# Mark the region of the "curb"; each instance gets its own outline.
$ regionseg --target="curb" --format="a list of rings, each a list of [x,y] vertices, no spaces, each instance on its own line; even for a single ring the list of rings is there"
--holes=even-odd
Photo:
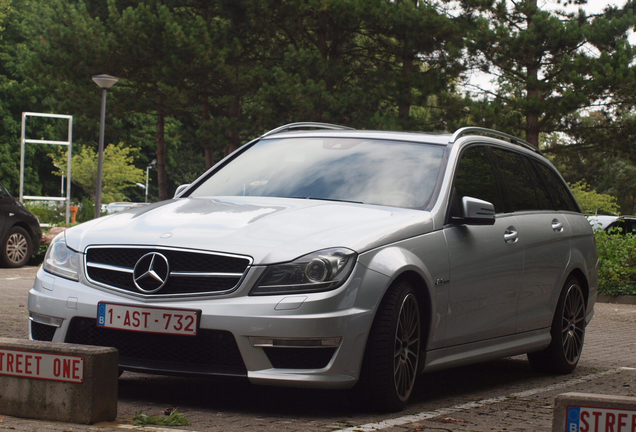
[[[636,305],[636,295],[622,295],[614,296],[616,295],[599,294],[596,301],[601,303],[622,304],[632,305]]]

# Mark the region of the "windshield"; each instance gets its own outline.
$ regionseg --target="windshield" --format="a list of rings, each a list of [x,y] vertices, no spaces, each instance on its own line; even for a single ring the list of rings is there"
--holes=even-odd
[[[220,196],[263,196],[346,201],[413,208],[423,208],[428,202],[434,190],[444,150],[444,146],[396,141],[340,138],[290,138],[262,140],[215,173],[192,193],[191,197]]]

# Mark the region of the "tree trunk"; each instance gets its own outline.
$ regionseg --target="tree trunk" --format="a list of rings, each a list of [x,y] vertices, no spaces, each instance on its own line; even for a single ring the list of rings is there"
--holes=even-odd
[[[167,185],[166,164],[165,132],[165,96],[163,93],[159,93],[157,100],[157,117],[156,128],[157,134],[156,138],[157,156],[158,188],[158,196],[160,201],[166,200],[168,197]]]
[[[226,136],[228,140],[228,144],[226,148],[226,155],[231,153],[240,147],[240,133],[236,125],[240,124],[239,123],[240,111],[240,96],[236,95],[228,113],[228,118],[235,120],[232,122],[230,122],[236,126],[226,129]]]
[[[214,155],[214,148],[212,143],[210,140],[209,131],[207,125],[211,118],[209,101],[206,90],[202,98],[202,122],[205,126],[204,133],[203,135],[207,141],[205,142],[204,147],[206,169],[207,169],[213,166],[215,162]]]
[[[526,64],[527,69],[526,86],[526,99],[527,103],[526,120],[526,140],[537,148],[539,147],[539,137],[540,131],[539,118],[539,114],[535,112],[538,100],[541,96],[538,87],[538,80],[540,60],[534,55],[530,55]],[[527,18],[527,25],[529,30],[532,23],[533,17],[537,9],[537,0],[528,0],[530,4],[534,5],[534,10],[530,12]]]
[[[538,148],[539,146],[539,136],[540,132],[539,121],[539,117],[534,114],[528,114],[526,117],[526,141]]]
[[[408,129],[409,127],[410,114],[412,91],[410,85],[410,78],[414,69],[414,55],[404,55],[402,58],[402,72],[401,70],[402,78],[403,88],[398,90],[401,94],[398,106],[398,116],[399,122],[403,129]]]

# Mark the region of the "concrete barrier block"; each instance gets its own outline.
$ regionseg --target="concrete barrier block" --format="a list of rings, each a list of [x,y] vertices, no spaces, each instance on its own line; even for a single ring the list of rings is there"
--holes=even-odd
[[[567,393],[556,396],[552,432],[636,432],[636,397],[630,397],[592,394],[583,393]]]
[[[24,340],[0,337],[0,414],[26,418],[84,424],[92,424],[103,421],[112,421],[117,417],[118,351],[114,348]]]

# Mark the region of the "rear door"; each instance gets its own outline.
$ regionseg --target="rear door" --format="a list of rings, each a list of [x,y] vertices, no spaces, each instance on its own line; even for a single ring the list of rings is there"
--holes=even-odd
[[[524,332],[549,327],[553,318],[552,302],[561,290],[561,286],[570,258],[572,230],[563,211],[576,210],[568,198],[569,192],[563,190],[562,182],[548,165],[541,163],[526,155],[498,148],[490,148],[504,186],[506,210],[514,214],[518,224],[520,240],[524,248],[524,267],[521,288],[518,299],[516,332]]]

